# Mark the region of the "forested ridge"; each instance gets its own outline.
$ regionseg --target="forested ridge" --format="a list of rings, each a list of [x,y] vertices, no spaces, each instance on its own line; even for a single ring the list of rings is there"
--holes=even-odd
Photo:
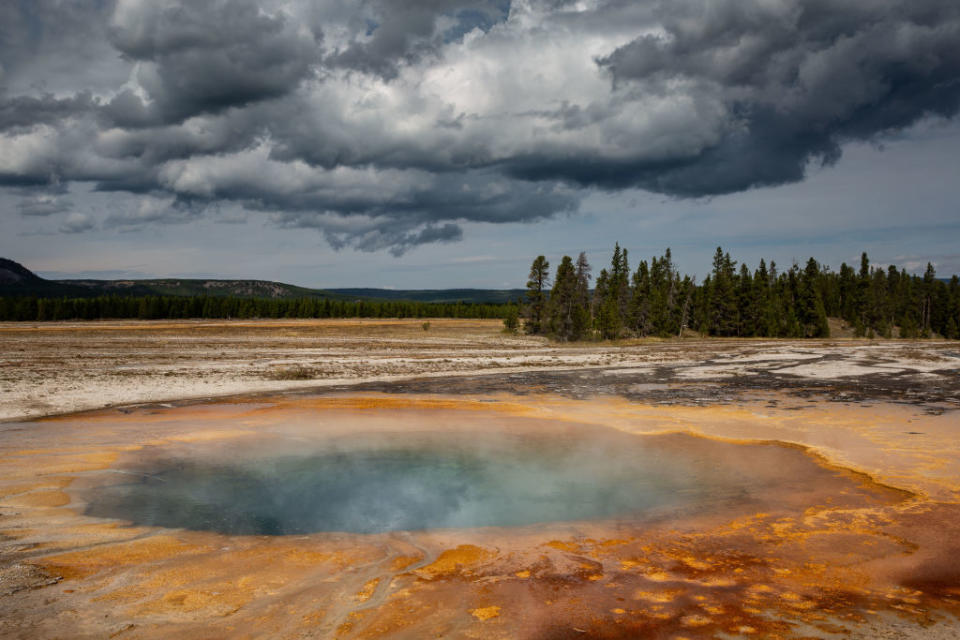
[[[544,255],[532,262],[524,298],[516,303],[427,302],[408,300],[346,300],[310,297],[280,299],[233,296],[104,295],[92,297],[45,297],[18,295],[0,297],[0,321],[28,321],[125,319],[332,318],[503,318],[507,328],[564,341],[679,336],[691,331],[712,336],[801,338],[830,336],[829,317],[842,318],[859,337],[938,338],[960,339],[960,283],[955,275],[948,281],[938,279],[931,264],[920,277],[893,266],[875,267],[863,253],[858,269],[844,264],[835,272],[811,258],[803,266],[795,264],[783,270],[763,260],[752,270],[717,247],[710,273],[699,283],[690,275],[680,275],[668,248],[663,255],[640,261],[635,270],[630,267],[627,250],[617,244],[609,265],[595,277],[584,252],[576,260],[564,255],[553,274]]]
[[[583,252],[576,260],[564,255],[551,279],[548,260],[539,255],[531,265],[522,315],[524,331],[561,340],[608,339],[654,336],[679,336],[689,329],[709,336],[809,338],[830,336],[828,317],[841,318],[852,327],[857,337],[960,338],[960,282],[955,274],[948,282],[938,280],[933,266],[929,263],[923,276],[911,275],[894,267],[872,267],[866,253],[862,254],[859,269],[843,264],[837,273],[810,258],[803,266],[795,264],[784,270],[762,259],[755,269],[739,264],[718,246],[713,259],[712,270],[698,285],[692,277],[679,274],[669,251],[648,261],[642,259],[635,270],[630,269],[627,250],[616,244],[609,268],[602,269],[591,289],[591,268]],[[517,324],[508,316],[507,325]]]
[[[28,296],[0,297],[0,321],[26,321],[120,319],[210,319],[251,318],[503,318],[505,304],[452,303],[434,303],[411,301],[378,301],[356,300],[352,301],[310,298],[289,299],[255,298],[227,296],[127,296],[112,295],[80,298],[48,298]]]
[[[398,291],[375,289],[327,291],[262,280],[168,279],[128,280],[45,280],[14,260],[0,258],[0,321],[22,321],[132,319],[329,318],[416,318],[439,317],[462,318],[500,318],[504,316],[504,302],[522,292],[470,289],[431,291]]]

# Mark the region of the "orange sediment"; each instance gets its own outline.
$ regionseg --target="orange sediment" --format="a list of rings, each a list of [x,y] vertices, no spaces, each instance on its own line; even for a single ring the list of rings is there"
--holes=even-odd
[[[255,403],[139,409],[126,414],[108,411],[31,423],[30,446],[15,447],[12,437],[0,441],[0,552],[4,561],[4,579],[22,586],[0,600],[0,635],[35,637],[105,637],[121,631],[134,638],[283,637],[497,637],[514,638],[569,637],[797,637],[858,630],[881,614],[892,614],[918,627],[944,620],[943,612],[960,613],[960,460],[952,416],[923,415],[916,409],[891,405],[810,407],[803,411],[772,409],[760,403],[736,407],[657,407],[616,400],[574,401],[548,397],[393,397],[371,395],[257,399]],[[661,446],[698,446],[706,453],[721,451],[754,473],[795,473],[797,487],[706,513],[681,513],[635,526],[615,521],[556,523],[522,527],[373,534],[336,533],[273,537],[131,527],[87,517],[70,500],[104,480],[96,471],[119,468],[126,457],[149,446],[216,450],[220,443],[278,432],[344,434],[367,430],[463,429],[478,434],[521,429],[545,432],[600,424],[636,434],[656,434]],[[669,435],[682,431],[701,434],[694,442]],[[904,431],[923,432],[921,440]]]

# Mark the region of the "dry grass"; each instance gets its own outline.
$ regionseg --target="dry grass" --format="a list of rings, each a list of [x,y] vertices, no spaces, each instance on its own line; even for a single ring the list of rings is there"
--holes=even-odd
[[[317,377],[316,372],[312,369],[304,366],[294,365],[274,368],[264,374],[264,378],[270,380],[284,381],[307,380],[315,379]]]

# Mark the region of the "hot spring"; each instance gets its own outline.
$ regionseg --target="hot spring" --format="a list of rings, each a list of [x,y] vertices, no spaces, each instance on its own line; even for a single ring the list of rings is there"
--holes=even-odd
[[[860,619],[867,610],[928,617],[920,597],[955,606],[947,592],[957,584],[951,533],[958,528],[957,504],[922,499],[836,465],[800,445],[774,442],[769,437],[833,427],[819,411],[806,414],[762,409],[651,407],[610,399],[579,401],[548,397],[304,394],[130,407],[1,426],[2,537],[12,561],[0,569],[0,587],[22,589],[0,600],[0,629],[17,609],[24,637],[105,637],[135,627],[137,637],[408,637],[615,638],[740,636],[746,626],[756,638],[818,629],[826,610],[831,620]],[[884,410],[857,407],[850,415],[901,428]],[[740,434],[755,440],[720,440],[689,432]]]
[[[753,500],[758,493],[791,484],[790,475],[758,475],[756,448],[730,445],[685,435],[639,436],[584,424],[576,428],[520,430],[470,429],[432,431],[366,432],[325,437],[284,434],[242,439],[226,444],[146,448],[114,470],[109,484],[99,486],[86,497],[86,515],[120,519],[139,525],[214,531],[226,534],[283,535],[322,532],[372,533],[443,528],[510,527],[544,523],[618,519],[634,521],[690,509],[702,510]],[[807,475],[818,466],[798,452],[765,447],[765,457],[802,459]],[[769,467],[782,469],[783,461],[766,461]]]

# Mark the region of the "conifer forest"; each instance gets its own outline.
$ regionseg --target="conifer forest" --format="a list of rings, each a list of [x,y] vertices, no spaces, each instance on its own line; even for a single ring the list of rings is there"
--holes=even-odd
[[[852,328],[856,337],[960,339],[960,284],[956,275],[948,280],[938,279],[931,263],[920,277],[901,269],[871,265],[865,252],[857,269],[844,263],[837,272],[813,259],[782,269],[774,262],[761,260],[754,270],[718,247],[713,257],[711,271],[701,281],[679,272],[669,249],[631,269],[626,248],[615,245],[610,264],[595,275],[584,252],[575,259],[564,255],[554,271],[545,256],[537,256],[531,264],[524,298],[513,303],[433,302],[398,300],[349,300],[310,298],[269,299],[232,296],[192,296],[0,297],[0,321],[94,320],[99,319],[354,318],[502,318],[507,330],[547,336],[558,341],[601,340],[653,337],[679,337],[692,334],[722,337],[830,338],[830,318],[838,318]]]
[[[844,263],[837,272],[811,258],[804,264],[781,269],[773,262],[761,261],[755,269],[736,261],[719,246],[713,258],[711,272],[698,283],[690,275],[680,275],[668,248],[663,255],[642,261],[631,271],[627,249],[616,246],[609,267],[600,270],[591,287],[592,271],[584,252],[576,260],[564,255],[551,279],[549,262],[540,255],[531,264],[522,316],[528,333],[548,335],[558,340],[608,339],[655,336],[681,336],[689,330],[703,335],[733,337],[830,338],[829,317],[839,318],[853,328],[856,337],[923,338],[938,336],[951,339],[960,338],[960,282],[955,274],[948,282],[936,278],[935,268],[928,263],[923,277],[907,274],[905,270],[872,266],[865,252],[857,269]]]

